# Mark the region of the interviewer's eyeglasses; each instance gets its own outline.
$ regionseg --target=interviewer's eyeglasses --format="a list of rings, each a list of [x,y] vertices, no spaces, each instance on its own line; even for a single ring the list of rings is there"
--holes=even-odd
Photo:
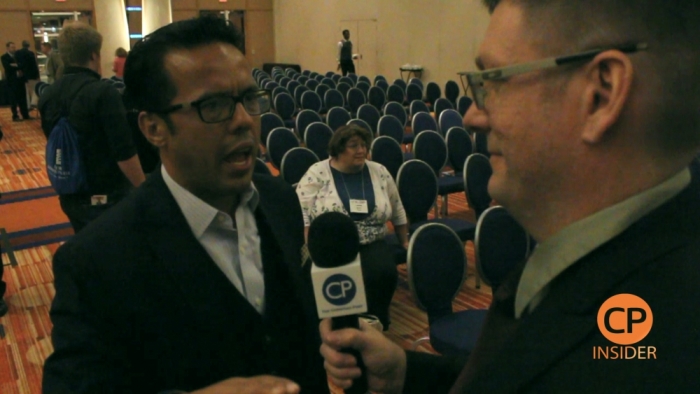
[[[205,123],[217,123],[229,120],[233,117],[237,104],[241,103],[246,112],[252,116],[260,115],[269,111],[271,106],[271,95],[269,91],[265,90],[254,90],[246,93],[241,96],[227,95],[219,95],[208,97],[194,101],[190,103],[176,104],[165,109],[151,112],[163,114],[168,114],[181,109],[196,108],[200,118]]]
[[[546,69],[579,62],[586,62],[592,60],[599,54],[608,50],[618,50],[624,53],[632,53],[647,49],[647,43],[629,44],[628,45],[592,50],[572,55],[557,57],[553,57],[541,60],[525,63],[512,65],[500,68],[496,68],[475,72],[459,72],[460,77],[466,77],[468,86],[471,90],[478,109],[483,110],[487,92],[484,87],[484,82],[491,80],[503,80],[513,76],[539,70]]]

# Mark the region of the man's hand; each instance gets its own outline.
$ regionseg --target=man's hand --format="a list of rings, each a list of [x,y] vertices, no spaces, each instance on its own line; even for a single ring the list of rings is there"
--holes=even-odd
[[[343,348],[353,348],[359,351],[365,364],[369,389],[374,392],[381,392],[386,394],[402,392],[405,378],[406,366],[406,356],[403,350],[384,336],[380,331],[372,328],[360,318],[360,331],[353,329],[331,330],[331,319],[324,319],[320,325],[320,333],[323,341],[320,351],[325,360],[324,366],[334,384],[346,389],[352,385],[352,380],[360,376],[361,372],[357,365],[356,359],[351,355],[339,351]]]
[[[263,375],[250,378],[231,378],[217,383],[197,391],[192,392],[191,394],[298,394],[300,390],[299,386],[292,381],[284,378],[266,375]]]

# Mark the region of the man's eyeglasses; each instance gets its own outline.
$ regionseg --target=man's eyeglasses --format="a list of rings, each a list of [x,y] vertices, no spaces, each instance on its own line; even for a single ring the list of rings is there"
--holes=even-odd
[[[271,106],[271,95],[269,91],[265,90],[254,90],[246,93],[241,96],[227,95],[219,95],[208,97],[194,101],[190,103],[177,104],[162,110],[152,112],[163,114],[167,114],[181,109],[196,108],[200,118],[205,123],[217,123],[229,120],[233,117],[237,104],[241,103],[246,112],[252,116],[260,115],[269,111]]]
[[[532,71],[546,69],[579,62],[585,62],[593,59],[599,54],[608,50],[618,50],[624,53],[632,53],[647,49],[647,43],[640,43],[616,47],[592,50],[572,55],[558,57],[554,57],[526,63],[512,65],[500,68],[496,68],[475,72],[461,72],[457,74],[466,77],[468,85],[471,90],[478,109],[483,110],[486,95],[486,91],[484,87],[484,82],[491,80],[503,80],[516,75],[527,73]]]

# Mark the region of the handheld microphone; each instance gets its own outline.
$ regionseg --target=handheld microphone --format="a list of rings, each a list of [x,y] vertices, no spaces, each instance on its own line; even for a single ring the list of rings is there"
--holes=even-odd
[[[333,330],[348,328],[359,329],[359,314],[368,311],[359,255],[359,234],[356,226],[352,219],[346,215],[338,212],[328,212],[320,215],[313,220],[309,228],[308,241],[308,247],[313,263],[311,271],[314,291],[319,318],[331,317]],[[342,349],[342,351],[355,357],[363,375],[355,380],[350,388],[345,390],[345,394],[363,394],[368,393],[368,387],[365,371],[365,367],[359,352],[354,349]]]

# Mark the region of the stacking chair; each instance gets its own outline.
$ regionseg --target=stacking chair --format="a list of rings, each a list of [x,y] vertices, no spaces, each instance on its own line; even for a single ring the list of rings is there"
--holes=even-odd
[[[401,103],[393,101],[389,101],[384,107],[384,115],[391,115],[397,118],[403,127],[405,127],[408,117],[405,109]]]
[[[280,174],[283,180],[293,186],[297,184],[312,165],[319,161],[318,157],[309,149],[301,147],[297,147],[288,151],[284,156],[281,163]]]
[[[272,130],[286,125],[280,116],[272,112],[268,112],[261,115],[261,132],[260,137],[261,139],[260,144],[266,146],[268,136]]]
[[[470,208],[474,210],[477,221],[484,211],[490,206],[492,199],[488,191],[488,185],[492,172],[491,164],[486,156],[478,153],[475,153],[468,156],[464,163],[463,172],[463,179],[466,198]]]
[[[322,84],[327,86],[331,88],[336,88],[336,83],[330,78],[324,78],[319,82]]]
[[[401,87],[404,93],[407,87],[407,84],[403,79],[399,78],[393,81],[393,85],[397,85]]]
[[[374,79],[374,85],[376,86],[378,81],[382,81],[387,82],[386,78],[382,75],[376,75]]]
[[[311,90],[315,90],[316,88],[320,83],[314,79],[310,79],[305,82],[305,86]]]
[[[254,173],[262,174],[267,175],[272,175],[272,173],[266,163],[260,158],[255,158],[254,167]]]
[[[329,126],[321,122],[314,122],[307,126],[304,135],[304,139],[306,143],[306,147],[315,153],[315,154],[320,160],[324,160],[329,157],[328,151],[329,143],[333,135],[333,132]]]
[[[354,87],[355,85],[355,81],[347,76],[341,76],[343,77],[339,78],[338,83],[344,83],[350,86],[350,87]]]
[[[304,84],[310,79],[307,76],[303,75],[302,75],[298,77],[297,80],[300,84]]]
[[[264,86],[264,89],[272,91],[281,85],[274,81],[267,81]]]
[[[293,98],[289,95],[285,93],[281,93],[277,95],[274,101],[276,113],[284,120],[285,126],[289,128],[293,128],[294,126],[293,116],[296,111],[296,105]],[[298,89],[302,87],[296,88]]]
[[[393,138],[386,136],[379,136],[373,140],[370,150],[372,161],[382,164],[389,172],[395,181],[399,170],[404,161],[404,158],[402,150],[398,142]]]
[[[274,89],[272,92],[272,98],[274,102],[274,100],[278,94],[283,92],[291,95],[289,91],[284,87],[280,86],[279,86],[275,88]]]
[[[317,112],[321,111],[323,103],[320,97],[316,92],[312,91],[307,91],[302,94],[301,99],[301,107],[304,109],[309,109]]]
[[[364,120],[368,124],[373,135],[377,135],[377,125],[381,116],[379,110],[370,104],[365,104],[360,106],[357,112],[357,118]]]
[[[334,132],[340,127],[346,124],[351,118],[350,114],[347,110],[342,107],[332,107],[328,112],[326,116],[326,123],[331,129]]]
[[[384,105],[386,101],[386,96],[384,90],[377,86],[374,86],[369,88],[368,95],[368,102],[378,110],[382,110]]]
[[[460,88],[456,81],[451,80],[447,80],[445,87],[445,97],[450,101],[454,108],[458,107],[457,106],[457,100],[460,94]]]
[[[284,86],[286,87],[289,82],[290,80],[291,82],[291,78],[285,76],[285,77],[280,78],[277,82],[282,86]]]
[[[294,92],[297,86],[302,86],[302,84],[301,83],[295,80],[290,80],[286,86],[287,90],[291,91],[289,92]]]
[[[297,106],[301,106],[301,98],[304,93],[311,90],[311,89],[305,86],[301,85],[300,85],[293,91],[294,93],[295,102],[297,103]]]
[[[275,73],[273,70],[272,76],[273,80],[279,83],[285,76],[281,73]]]
[[[364,82],[371,86],[373,84],[367,76],[358,76],[358,82]]]
[[[362,91],[366,98],[367,97],[368,97],[369,90],[371,86],[370,85],[369,83],[362,81],[358,81],[358,83],[354,87]]]
[[[406,99],[409,103],[414,101],[417,100],[422,101],[423,97],[423,93],[422,89],[419,85],[415,84],[409,84],[406,89]]]
[[[447,110],[454,110],[452,104],[447,99],[443,98],[438,98],[433,105],[433,109],[435,118],[438,122],[443,112]],[[444,133],[447,129],[443,132],[441,128],[441,132],[444,137]],[[455,111],[455,114],[460,115]],[[461,123],[461,116],[460,118],[460,125]]]
[[[356,86],[359,80],[357,75],[355,74],[350,73],[346,76],[353,81],[353,82],[352,86]]]
[[[345,102],[347,102],[347,96],[349,91],[352,87],[352,86],[346,83],[342,82],[338,83],[338,84],[336,88],[343,96]]]
[[[292,78],[296,73],[296,71],[292,68],[287,68],[287,69],[283,71],[285,71],[285,75],[288,77]]]
[[[313,71],[311,71],[309,75],[308,75],[310,79],[315,79],[319,74],[317,72]]]
[[[427,311],[429,327],[429,335],[414,342],[413,351],[422,342],[429,341],[432,347],[442,355],[466,357],[472,353],[479,337],[487,314],[487,309],[469,310],[454,313],[452,307],[453,300],[459,293],[467,275],[467,258],[464,246],[455,232],[447,226],[437,223],[430,223],[419,228],[412,236],[409,243],[407,268],[409,285],[412,295],[419,307]]]
[[[458,112],[463,116],[465,115],[472,103],[472,99],[470,97],[466,96],[462,96],[458,98],[457,105]]]
[[[311,71],[309,70],[303,70],[302,73],[302,75],[308,77],[310,75]]]
[[[375,82],[375,86],[381,89],[384,93],[386,96],[389,86],[386,80],[378,80]]]
[[[340,78],[342,78],[342,76],[338,74],[334,74],[331,78],[336,84],[339,82]]]
[[[326,78],[330,78],[334,75],[336,74],[332,71],[327,71],[329,72],[326,72],[325,76]]]
[[[444,137],[448,130],[453,127],[463,127],[463,119],[456,110],[452,109],[446,109],[437,117],[439,125],[440,132]]]
[[[350,108],[350,110],[353,115],[356,114],[360,107],[361,106],[366,103],[366,97],[364,93],[360,89],[356,88],[350,88],[347,93],[347,103]]]
[[[324,102],[326,111],[330,111],[331,108],[339,107],[344,108],[345,104],[344,95],[337,90],[331,89],[324,94]]]
[[[426,104],[421,100],[415,100],[410,103],[409,108],[409,112],[411,120],[418,112],[430,113],[430,111]]]
[[[321,116],[316,112],[312,110],[308,109],[304,109],[297,114],[296,119],[296,127],[295,129],[298,136],[302,141],[305,141],[304,136],[307,126],[312,123],[317,122],[322,122]]]
[[[404,127],[399,120],[395,116],[391,115],[383,115],[379,120],[377,127],[377,135],[389,137],[395,140],[399,144],[403,144]]]
[[[474,133],[474,150],[476,153],[480,153],[486,156],[486,157],[490,157],[490,153],[488,151],[487,135],[484,133]]]
[[[316,87],[315,91],[321,98],[325,98],[325,94],[328,90],[332,89],[327,85],[323,84],[320,84],[320,85]]]
[[[434,82],[428,82],[425,87],[426,99],[430,104],[434,109],[435,101],[442,96],[441,90],[438,84]]]
[[[442,174],[442,170],[447,162],[447,148],[443,137],[437,132],[430,130],[426,130],[415,136],[413,147],[413,151],[414,157],[427,163],[433,170],[437,178],[438,186],[438,195],[442,197],[442,217],[447,216],[448,196],[450,194],[464,192],[464,187],[463,178],[459,176]],[[437,203],[435,206],[435,215],[437,218]]]
[[[388,87],[387,92],[387,100],[397,102],[403,104],[405,100],[405,94],[403,89],[398,85],[392,85]]]
[[[285,127],[279,127],[270,132],[267,138],[266,145],[268,158],[275,168],[280,169],[282,159],[285,153],[291,149],[299,146],[299,141],[293,132],[289,129]]]
[[[423,82],[419,79],[415,77],[413,78],[411,78],[408,83],[409,85],[412,84],[418,85],[421,89],[422,91],[424,88]]]
[[[417,138],[420,133],[427,130],[435,131],[437,132],[438,128],[434,118],[427,112],[417,112],[412,118],[412,131],[415,137],[413,138]]]
[[[316,74],[314,77],[314,79],[320,83],[325,77],[325,76],[320,74]]]
[[[454,171],[454,175],[456,176],[463,177],[462,173],[466,159],[473,153],[473,143],[469,134],[464,128],[456,126],[448,129],[445,140],[447,146],[448,156],[448,162]]]

